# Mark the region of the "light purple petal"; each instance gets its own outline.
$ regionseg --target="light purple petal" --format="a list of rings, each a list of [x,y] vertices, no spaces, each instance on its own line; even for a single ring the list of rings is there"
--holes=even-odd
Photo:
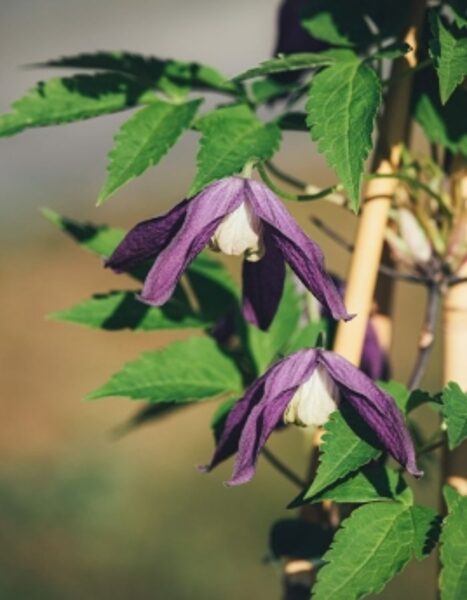
[[[275,245],[267,228],[264,233],[265,254],[261,260],[257,262],[243,261],[243,313],[246,320],[263,330],[267,330],[275,315],[283,293],[285,274],[285,264],[281,254]]]
[[[306,235],[275,195],[262,183],[251,180],[247,182],[248,198],[256,213],[261,219],[270,225],[270,230],[275,242],[285,259],[303,283],[311,292],[330,312],[334,318],[347,320],[352,318],[347,312],[343,303],[342,298],[331,278],[325,269],[323,254],[319,246]]]
[[[313,373],[313,363],[316,354],[314,350],[301,350],[288,356],[274,364],[268,371],[250,385],[245,394],[234,406],[227,417],[225,425],[215,450],[214,455],[210,463],[201,469],[206,472],[231,456],[238,450],[240,438],[243,437],[243,430],[255,407],[269,401],[283,392],[291,389],[293,393],[299,385]]]
[[[141,222],[131,229],[104,265],[118,272],[124,272],[132,270],[144,261],[155,258],[173,238],[182,225],[186,213],[189,200],[183,200],[165,215]]]
[[[238,451],[231,479],[226,483],[230,485],[237,485],[248,482],[254,475],[258,457],[269,436],[281,420],[287,406],[299,386],[311,376],[315,368],[317,355],[316,351],[312,349],[305,349],[297,352],[285,358],[277,363],[263,376],[265,380],[263,396],[254,407],[250,407],[243,425],[238,443]]]
[[[339,388],[344,400],[348,401],[361,417],[375,433],[384,448],[411,474],[418,477],[423,474],[416,465],[415,452],[410,435],[406,427],[401,413],[392,397],[378,388],[370,378],[340,355],[329,351],[319,350],[319,362],[325,366],[328,372]]]
[[[189,203],[183,225],[173,239],[159,255],[147,276],[140,299],[149,304],[158,306],[163,304],[170,298],[179,279],[187,267],[196,256],[207,244],[221,220],[228,214],[237,208],[245,198],[244,188],[246,180],[238,177],[229,177],[214,183],[206,188],[192,199]]]

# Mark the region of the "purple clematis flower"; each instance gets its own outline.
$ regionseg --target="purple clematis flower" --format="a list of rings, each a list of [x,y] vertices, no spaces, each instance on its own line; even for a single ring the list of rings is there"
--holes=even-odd
[[[332,280],[325,270],[323,254],[318,245],[307,237],[277,197],[261,182],[234,176],[225,178],[210,185],[192,198],[184,200],[163,216],[141,222],[130,231],[105,264],[118,272],[129,271],[145,260],[154,259],[154,263],[146,278],[140,298],[143,302],[157,306],[164,304],[170,297],[184,271],[200,251],[206,246],[229,255],[243,255],[243,309],[245,318],[262,329],[267,329],[273,319],[282,295],[285,275],[285,262],[287,262],[306,287],[328,310],[335,319],[350,319],[340,295]]]
[[[348,402],[376,435],[382,446],[411,474],[418,477],[423,474],[416,465],[414,448],[402,416],[392,397],[377,387],[369,377],[338,354],[320,349],[304,349],[288,356],[275,364],[249,387],[242,399],[237,402],[228,416],[211,463],[201,469],[207,472],[236,452],[237,455],[232,476],[227,483],[231,485],[246,483],[254,477],[256,461],[269,436],[281,420],[303,426],[323,425],[340,403]]]

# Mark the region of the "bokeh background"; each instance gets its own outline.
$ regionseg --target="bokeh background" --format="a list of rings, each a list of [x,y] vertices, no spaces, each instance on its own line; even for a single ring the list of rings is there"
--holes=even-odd
[[[194,599],[279,598],[280,567],[266,562],[269,527],[274,520],[290,515],[284,508],[296,491],[263,461],[253,484],[230,490],[222,486],[230,465],[205,478],[194,467],[208,458],[213,447],[207,424],[215,407],[212,403],[190,408],[115,442],[111,430],[132,414],[138,405],[122,398],[83,403],[82,397],[143,350],[158,348],[174,337],[165,334],[98,332],[46,320],[47,313],[70,306],[93,293],[121,286],[121,281],[103,270],[99,261],[76,247],[41,217],[39,209],[45,205],[72,217],[126,227],[166,208],[182,198],[194,174],[196,135],[188,134],[158,167],[127,186],[102,208],[93,207],[105,175],[106,156],[116,130],[128,115],[120,114],[71,125],[31,131],[0,142],[0,344],[1,368],[0,471],[0,599],[16,600],[139,599],[183,600]],[[208,63],[231,76],[271,55],[278,1],[173,0],[2,0],[0,4],[0,111],[5,112],[11,102],[39,79],[53,74],[24,67],[30,63],[84,51],[120,49]],[[402,283],[397,289],[396,312],[397,328],[392,352],[396,377],[407,378],[422,316],[423,295]],[[335,180],[305,134],[286,135],[278,160],[282,166],[318,185],[328,185]],[[349,258],[312,228],[306,218],[311,210],[329,221],[342,234],[351,239],[355,224],[353,218],[322,205],[291,208],[308,232],[324,247],[330,269],[345,276]],[[429,590],[434,581],[435,561],[431,560],[409,569],[386,589],[380,598],[431,598]],[[276,435],[271,444],[298,471],[305,471],[305,441],[295,430]],[[436,506],[433,469],[418,490],[420,497]],[[435,352],[424,386],[434,390],[440,383],[440,362]]]

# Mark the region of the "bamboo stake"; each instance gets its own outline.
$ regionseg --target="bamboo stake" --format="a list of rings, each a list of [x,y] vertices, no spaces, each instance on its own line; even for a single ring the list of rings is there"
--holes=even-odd
[[[346,307],[350,313],[355,313],[356,317],[348,323],[339,323],[334,350],[355,364],[359,365],[367,322],[370,315],[384,242],[384,236],[391,200],[397,185],[397,179],[371,179],[367,186],[356,238],[355,249],[352,259],[345,297]],[[409,106],[413,77],[408,75],[397,80],[402,72],[416,65],[416,54],[419,36],[425,9],[425,0],[412,0],[412,14],[409,27],[404,40],[415,50],[394,62],[392,76],[395,81],[390,87],[386,101],[385,110],[380,123],[379,139],[375,154],[374,171],[379,174],[392,174],[400,162],[401,146],[408,128]],[[388,347],[390,336],[390,323],[388,317],[380,317],[378,325],[380,339],[384,346]]]
[[[467,339],[467,282],[452,286],[445,295],[443,310],[444,358],[443,376],[445,385],[451,381],[457,382],[463,390],[467,390],[467,367],[466,363]],[[451,452],[444,450],[442,481],[452,485],[463,495],[467,495],[467,445],[465,443]],[[457,168],[453,175],[453,198],[456,204],[465,211],[467,210],[467,164],[462,165],[458,163]],[[467,277],[467,261],[456,275],[461,278]]]

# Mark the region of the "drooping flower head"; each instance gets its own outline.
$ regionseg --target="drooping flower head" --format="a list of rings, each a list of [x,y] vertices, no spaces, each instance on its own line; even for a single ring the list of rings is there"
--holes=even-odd
[[[208,471],[237,452],[233,473],[228,485],[244,484],[254,476],[256,461],[270,434],[281,420],[302,426],[323,425],[334,410],[338,409],[341,403],[347,402],[376,435],[382,447],[398,461],[412,475],[421,477],[422,473],[417,467],[414,448],[402,416],[392,397],[378,388],[370,378],[338,354],[320,349],[303,349],[279,361],[249,387],[242,399],[237,402],[227,417],[223,431],[210,464],[202,469]]]
[[[142,222],[130,231],[105,264],[118,272],[128,271],[150,258],[155,261],[146,278],[140,299],[149,304],[157,306],[164,304],[171,296],[179,279],[191,262],[205,246],[225,254],[243,256],[243,310],[246,319],[263,329],[267,329],[273,319],[282,295],[285,275],[285,262],[287,262],[306,287],[328,310],[335,319],[350,319],[338,290],[325,270],[323,254],[318,245],[307,237],[277,197],[263,183],[235,176],[225,178],[210,185],[194,197],[181,202],[165,215]]]

